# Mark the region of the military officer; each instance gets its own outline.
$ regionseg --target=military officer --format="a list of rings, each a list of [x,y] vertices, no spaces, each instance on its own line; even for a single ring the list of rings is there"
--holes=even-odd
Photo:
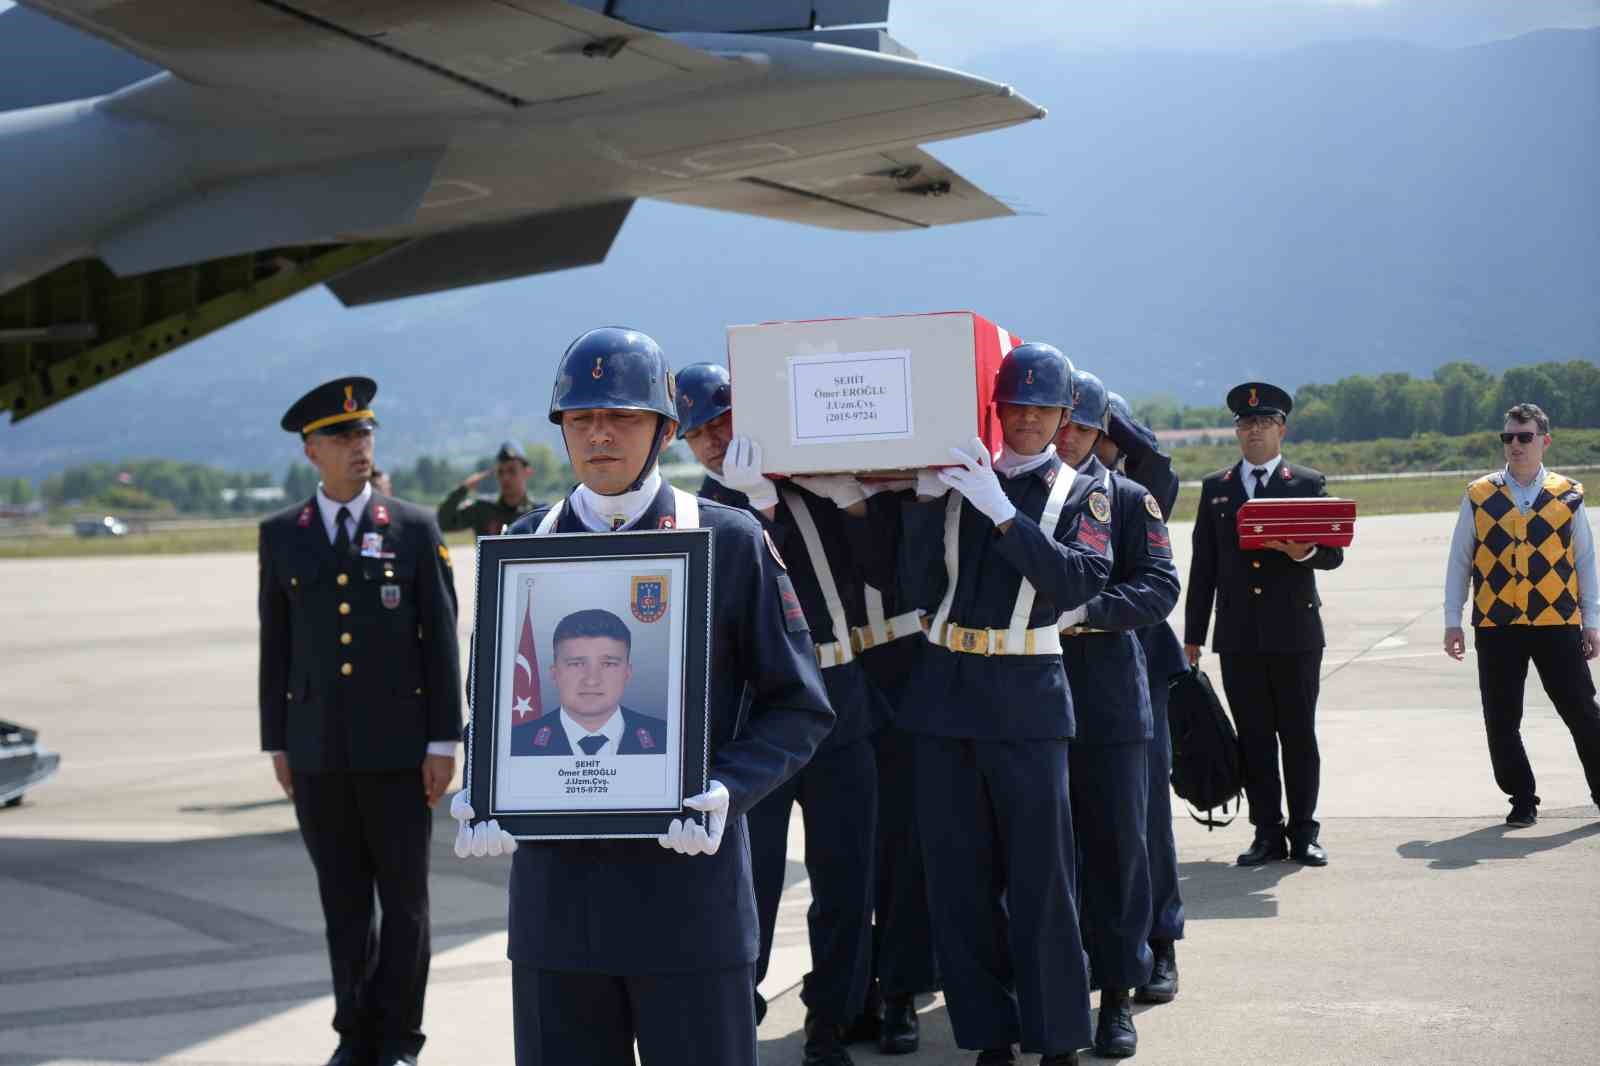
[[[1072,409],[1055,442],[1063,462],[1107,490],[1088,499],[1095,517],[1112,527],[1113,567],[1103,592],[1062,616],[1063,661],[1074,698],[1077,732],[1069,747],[1074,829],[1079,848],[1082,927],[1092,973],[1102,992],[1094,1045],[1100,1056],[1131,1057],[1138,1050],[1129,992],[1150,979],[1153,959],[1148,940],[1153,915],[1146,825],[1150,745],[1153,721],[1145,661],[1136,629],[1163,621],[1177,603],[1180,585],[1159,504],[1143,487],[1102,465],[1095,450],[1109,420],[1107,389],[1096,375],[1077,369],[1072,376]]]
[[[1539,799],[1520,731],[1528,665],[1534,663],[1546,692],[1572,736],[1594,801],[1600,805],[1600,711],[1588,662],[1600,655],[1600,578],[1581,483],[1546,469],[1542,460],[1551,441],[1549,417],[1537,404],[1521,403],[1506,411],[1501,434],[1506,466],[1468,485],[1450,547],[1445,590],[1445,652],[1459,662],[1466,652],[1460,617],[1470,584],[1481,698],[1493,774],[1512,805],[1505,824],[1520,828],[1536,824]]]
[[[1141,1003],[1166,1003],[1176,998],[1179,981],[1174,944],[1184,936],[1185,917],[1179,884],[1171,802],[1172,747],[1167,715],[1169,682],[1187,668],[1182,645],[1170,624],[1164,619],[1137,629],[1145,659],[1152,715],[1146,833],[1152,896],[1152,921],[1149,938],[1153,959],[1151,978],[1135,989],[1134,1000]],[[1140,485],[1158,502],[1161,520],[1169,523],[1179,493],[1179,480],[1173,472],[1170,458],[1160,452],[1155,434],[1136,419],[1126,401],[1117,392],[1109,392],[1109,426],[1095,445],[1097,458],[1110,469],[1118,469]]]
[[[1216,601],[1216,626],[1211,645],[1221,658],[1224,688],[1238,731],[1254,842],[1237,860],[1244,867],[1287,858],[1312,866],[1327,865],[1315,816],[1321,764],[1315,733],[1315,711],[1324,638],[1314,571],[1336,569],[1343,561],[1343,549],[1283,541],[1270,542],[1264,550],[1241,550],[1234,525],[1237,511],[1248,499],[1326,496],[1325,477],[1316,470],[1287,463],[1280,451],[1293,401],[1281,387],[1250,381],[1232,389],[1227,397],[1242,455],[1241,462],[1208,476],[1203,482],[1193,536],[1194,547],[1186,600],[1185,653],[1191,664],[1198,663]],[[1286,791],[1288,808],[1287,845],[1280,798]],[[1283,770],[1281,782],[1278,770],[1281,743]]]
[[[1088,984],[1077,912],[1068,744],[1075,731],[1074,705],[1062,664],[1058,617],[1098,595],[1111,570],[1105,487],[1061,464],[1052,441],[1070,404],[1072,363],[1050,345],[1029,343],[1009,351],[997,373],[994,396],[1005,445],[992,457],[980,439],[952,454],[958,466],[918,472],[917,499],[903,506],[900,571],[914,603],[932,612],[928,641],[899,708],[898,725],[916,735],[915,778],[935,947],[956,1043],[977,1050],[981,1066],[1013,1064],[1015,1042],[1049,1066],[1077,1062],[1076,1050],[1091,1043]]]
[[[798,802],[804,816],[807,868],[813,899],[808,916],[812,969],[803,980],[801,997],[806,1006],[803,1066],[848,1066],[852,1061],[840,1038],[842,1028],[860,1012],[870,975],[873,869],[877,800],[876,764],[870,736],[889,713],[852,650],[851,619],[866,620],[859,560],[859,548],[867,538],[866,496],[854,477],[797,477],[779,486],[762,475],[759,445],[748,437],[733,435],[731,382],[724,366],[700,362],[682,368],[678,375],[678,431],[707,473],[700,497],[752,513],[780,549],[811,632],[836,723],[808,765],[748,811],[752,864],[762,934],[756,981],[765,978],[785,876],[790,809]]]
[[[601,328],[578,337],[560,361],[550,408],[581,484],[566,499],[517,521],[513,534],[708,527],[714,532],[708,789],[684,803],[706,814],[706,824],[679,818],[658,841],[623,840],[538,842],[516,847],[493,821],[478,823],[463,792],[451,804],[461,824],[456,853],[481,855],[513,849],[508,953],[512,963],[517,1066],[618,1066],[633,1063],[636,1040],[644,1066],[755,1066],[754,968],[760,943],[747,826],[750,809],[804,766],[834,723],[804,614],[779,552],[752,515],[675,490],[661,478],[656,459],[676,428],[672,376],[656,342],[630,329]]]
[[[259,547],[260,693],[261,738],[280,784],[293,801],[300,830],[315,869],[326,923],[340,1041],[329,1066],[414,1063],[424,1041],[421,1024],[430,953],[428,896],[430,811],[452,778],[461,717],[455,595],[450,556],[431,513],[371,488],[375,383],[366,377],[337,379],[308,392],[283,415],[282,428],[298,435],[322,482],[312,498],[261,522]],[[382,904],[382,924],[374,922],[374,890]]]
[[[505,441],[500,447],[495,457],[494,475],[499,485],[499,496],[494,499],[466,499],[471,491],[490,474],[489,470],[480,471],[469,476],[439,504],[438,514],[441,527],[447,531],[473,529],[480,536],[500,534],[520,516],[532,510],[537,505],[528,495],[527,486],[533,469],[522,449],[515,441]]]

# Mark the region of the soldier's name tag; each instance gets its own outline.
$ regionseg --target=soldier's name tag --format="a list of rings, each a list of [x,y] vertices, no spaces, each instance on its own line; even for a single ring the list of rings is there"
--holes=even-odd
[[[364,558],[390,559],[394,558],[394,553],[383,551],[383,534],[376,532],[363,533],[360,554]]]
[[[380,587],[380,601],[383,607],[393,610],[399,607],[401,602],[401,586],[397,584],[385,584]]]

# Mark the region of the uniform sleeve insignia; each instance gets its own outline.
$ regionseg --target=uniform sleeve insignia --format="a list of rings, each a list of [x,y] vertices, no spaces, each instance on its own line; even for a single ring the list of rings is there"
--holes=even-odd
[[[452,566],[451,556],[448,547],[441,543],[437,548],[439,556],[444,564],[448,567]]]
[[[1097,522],[1104,524],[1110,521],[1111,515],[1111,509],[1104,492],[1096,491],[1089,494],[1088,503],[1089,510]]]
[[[537,748],[544,748],[549,746],[552,731],[550,726],[541,726],[537,732],[532,745]]]
[[[390,521],[390,517],[386,505],[379,503],[374,506],[374,520],[377,525],[387,525]]]
[[[763,528],[763,536],[766,546],[773,558],[781,569],[786,570],[788,569],[769,531]]]
[[[301,528],[309,528],[312,518],[313,508],[311,504],[307,504],[302,508],[297,520],[297,525]]]
[[[1077,542],[1100,556],[1106,555],[1109,547],[1109,532],[1101,525],[1092,522],[1080,521],[1076,537]]]
[[[640,727],[636,729],[636,737],[642,749],[648,751],[654,750],[656,746],[654,739],[646,728]]]
[[[1152,494],[1146,494],[1143,501],[1147,513],[1153,518],[1159,521],[1162,520],[1162,516],[1160,506]]]

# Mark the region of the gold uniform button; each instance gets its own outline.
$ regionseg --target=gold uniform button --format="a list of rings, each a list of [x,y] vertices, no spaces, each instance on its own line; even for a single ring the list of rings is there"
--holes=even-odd
[[[423,695],[423,691],[420,687],[415,690],[415,694],[419,696]]]
[[[347,662],[341,666],[341,674],[346,677],[352,676],[353,670],[353,665]]]
[[[1254,587],[1252,590],[1254,594],[1259,595],[1262,593],[1262,589],[1259,587]]]
[[[1258,569],[1261,567],[1261,562],[1258,560],[1252,560],[1252,567]]]
[[[298,587],[298,577],[291,577],[291,587]]]
[[[341,573],[337,576],[336,581],[337,585],[342,586],[346,586],[349,580],[348,575],[344,573]]]
[[[351,609],[348,602],[340,602],[338,610],[341,615],[348,615]]]
[[[343,632],[340,637],[340,643],[343,645],[349,645],[352,641],[352,635],[348,632]]]
[[[291,692],[286,692],[286,700],[292,702],[294,698],[292,690]]]

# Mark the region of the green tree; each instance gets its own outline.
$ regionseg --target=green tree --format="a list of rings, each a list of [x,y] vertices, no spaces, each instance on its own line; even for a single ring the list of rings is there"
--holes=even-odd
[[[283,487],[286,495],[290,501],[299,501],[309,498],[315,491],[320,480],[315,469],[304,463],[292,462],[283,481]]]
[[[1495,385],[1495,378],[1491,373],[1476,364],[1458,361],[1442,365],[1434,372],[1433,379],[1440,389],[1440,411],[1438,431],[1447,435],[1457,435],[1482,430],[1489,420],[1487,411]]]

